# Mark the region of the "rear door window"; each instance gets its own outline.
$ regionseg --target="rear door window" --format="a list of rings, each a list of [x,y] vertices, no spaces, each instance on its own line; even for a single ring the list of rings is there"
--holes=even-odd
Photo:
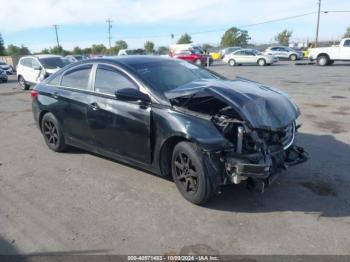
[[[61,81],[61,86],[69,87],[74,88],[88,90],[89,88],[89,80],[91,72],[92,64],[85,64],[87,65],[83,65],[67,70],[63,75]]]

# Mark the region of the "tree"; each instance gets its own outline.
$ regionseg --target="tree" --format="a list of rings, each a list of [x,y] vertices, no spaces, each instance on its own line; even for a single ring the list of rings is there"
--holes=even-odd
[[[74,46],[72,53],[78,55],[80,55],[84,52],[83,51],[80,47],[76,46],[75,48]]]
[[[147,53],[153,53],[154,51],[154,43],[150,41],[146,41],[144,45],[144,47]]]
[[[289,30],[285,29],[276,36],[275,39],[280,45],[288,45],[290,38],[292,34],[292,31],[287,31]]]
[[[169,49],[167,47],[163,46],[159,46],[157,50],[157,54],[161,55],[165,55],[169,53]]]
[[[49,49],[45,48],[41,50],[40,54],[49,54],[50,53]]]
[[[49,50],[50,54],[52,54],[61,55],[63,52],[63,48],[59,45],[57,46],[52,47],[54,48],[50,48],[50,52]]]
[[[346,32],[343,37],[346,38],[350,38],[350,25],[348,28],[347,26]]]
[[[202,46],[203,50],[208,51],[213,49],[215,47],[213,45],[207,44],[203,44]]]
[[[90,48],[85,48],[82,50],[84,55],[88,55],[92,54],[92,49]]]
[[[190,35],[186,33],[182,35],[177,42],[177,44],[188,44],[192,43],[192,39]]]
[[[235,46],[239,46],[243,47],[247,46],[248,42],[251,38],[249,36],[248,31],[239,29],[240,28],[232,27],[225,32],[221,39],[221,47],[225,48],[226,47]]]
[[[119,50],[122,49],[126,49],[128,48],[128,44],[123,40],[119,40],[115,42],[115,47],[119,49]]]
[[[6,54],[10,56],[16,56],[29,55],[30,53],[29,49],[23,45],[21,47],[10,44],[6,49]]]
[[[95,54],[102,54],[106,53],[107,49],[103,44],[93,44],[91,48],[92,53]]]
[[[0,32],[0,55],[5,55],[5,50],[4,41]]]

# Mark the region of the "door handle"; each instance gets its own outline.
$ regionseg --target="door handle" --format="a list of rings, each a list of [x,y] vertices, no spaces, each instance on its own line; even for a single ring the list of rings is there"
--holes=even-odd
[[[100,109],[99,105],[95,102],[91,103],[90,102],[89,106],[91,109],[95,111]]]
[[[54,92],[52,96],[54,96],[52,97],[56,99],[60,96],[58,96],[58,92]]]

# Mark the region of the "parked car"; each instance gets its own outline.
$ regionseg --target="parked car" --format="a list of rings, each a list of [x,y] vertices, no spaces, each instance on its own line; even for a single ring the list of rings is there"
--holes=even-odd
[[[312,60],[316,60],[318,65],[322,66],[331,65],[336,61],[350,61],[350,38],[343,38],[338,46],[327,47],[315,48],[310,48],[308,49],[309,53],[309,59]]]
[[[267,48],[264,53],[267,55],[273,55],[281,59],[287,59],[293,61],[303,59],[303,52],[301,51],[297,51],[289,47],[283,46],[274,46]]]
[[[67,65],[69,61],[64,60],[62,56],[54,55],[33,55],[31,56],[25,56],[21,57],[18,63],[17,68],[17,77],[20,87],[25,90],[29,89],[30,85],[36,84],[38,83],[53,73],[57,71]]]
[[[229,54],[237,50],[241,49],[243,48],[238,46],[234,46],[232,47],[228,47],[221,50],[221,59],[224,59],[225,55]]]
[[[143,49],[121,49],[120,51],[119,49],[118,56],[129,55],[146,55],[146,51]]]
[[[8,77],[6,71],[4,71],[4,70],[0,68],[0,82],[2,83],[6,83],[8,81]]]
[[[68,145],[85,149],[138,167],[162,176],[172,175],[178,189],[186,199],[196,204],[204,203],[219,190],[221,185],[233,183],[237,184],[246,179],[250,188],[256,187],[262,190],[276,179],[281,169],[305,161],[307,157],[303,149],[295,145],[297,130],[296,120],[300,113],[298,108],[288,96],[282,92],[259,83],[240,78],[232,81],[196,65],[176,59],[152,56],[125,56],[116,58],[108,58],[88,60],[69,65],[37,85],[31,92],[33,115],[47,145],[51,150],[59,152],[64,151]]]
[[[70,63],[72,63],[83,60],[85,58],[81,55],[68,55],[63,58],[67,59]]]
[[[259,50],[251,49],[241,49],[226,55],[222,61],[226,63],[231,66],[246,64],[254,64],[262,66],[269,65],[273,64],[273,63],[278,61],[278,58],[274,56],[270,55],[265,55],[258,51]]]
[[[170,55],[174,58],[175,58],[187,61],[188,62],[193,63],[197,65],[205,65],[206,61],[206,56],[200,53],[195,53],[194,51],[186,50],[181,50],[183,51],[178,51],[175,53]]]
[[[6,62],[0,61],[0,69],[4,70],[8,75],[11,75],[13,72],[14,71],[12,66],[5,63]]]

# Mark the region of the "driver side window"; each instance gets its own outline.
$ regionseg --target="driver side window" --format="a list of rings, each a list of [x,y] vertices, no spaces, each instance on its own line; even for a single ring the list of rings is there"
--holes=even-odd
[[[113,95],[117,89],[130,88],[138,89],[137,85],[134,82],[121,72],[115,68],[107,65],[99,64],[96,70],[95,85],[95,91],[101,93]]]

